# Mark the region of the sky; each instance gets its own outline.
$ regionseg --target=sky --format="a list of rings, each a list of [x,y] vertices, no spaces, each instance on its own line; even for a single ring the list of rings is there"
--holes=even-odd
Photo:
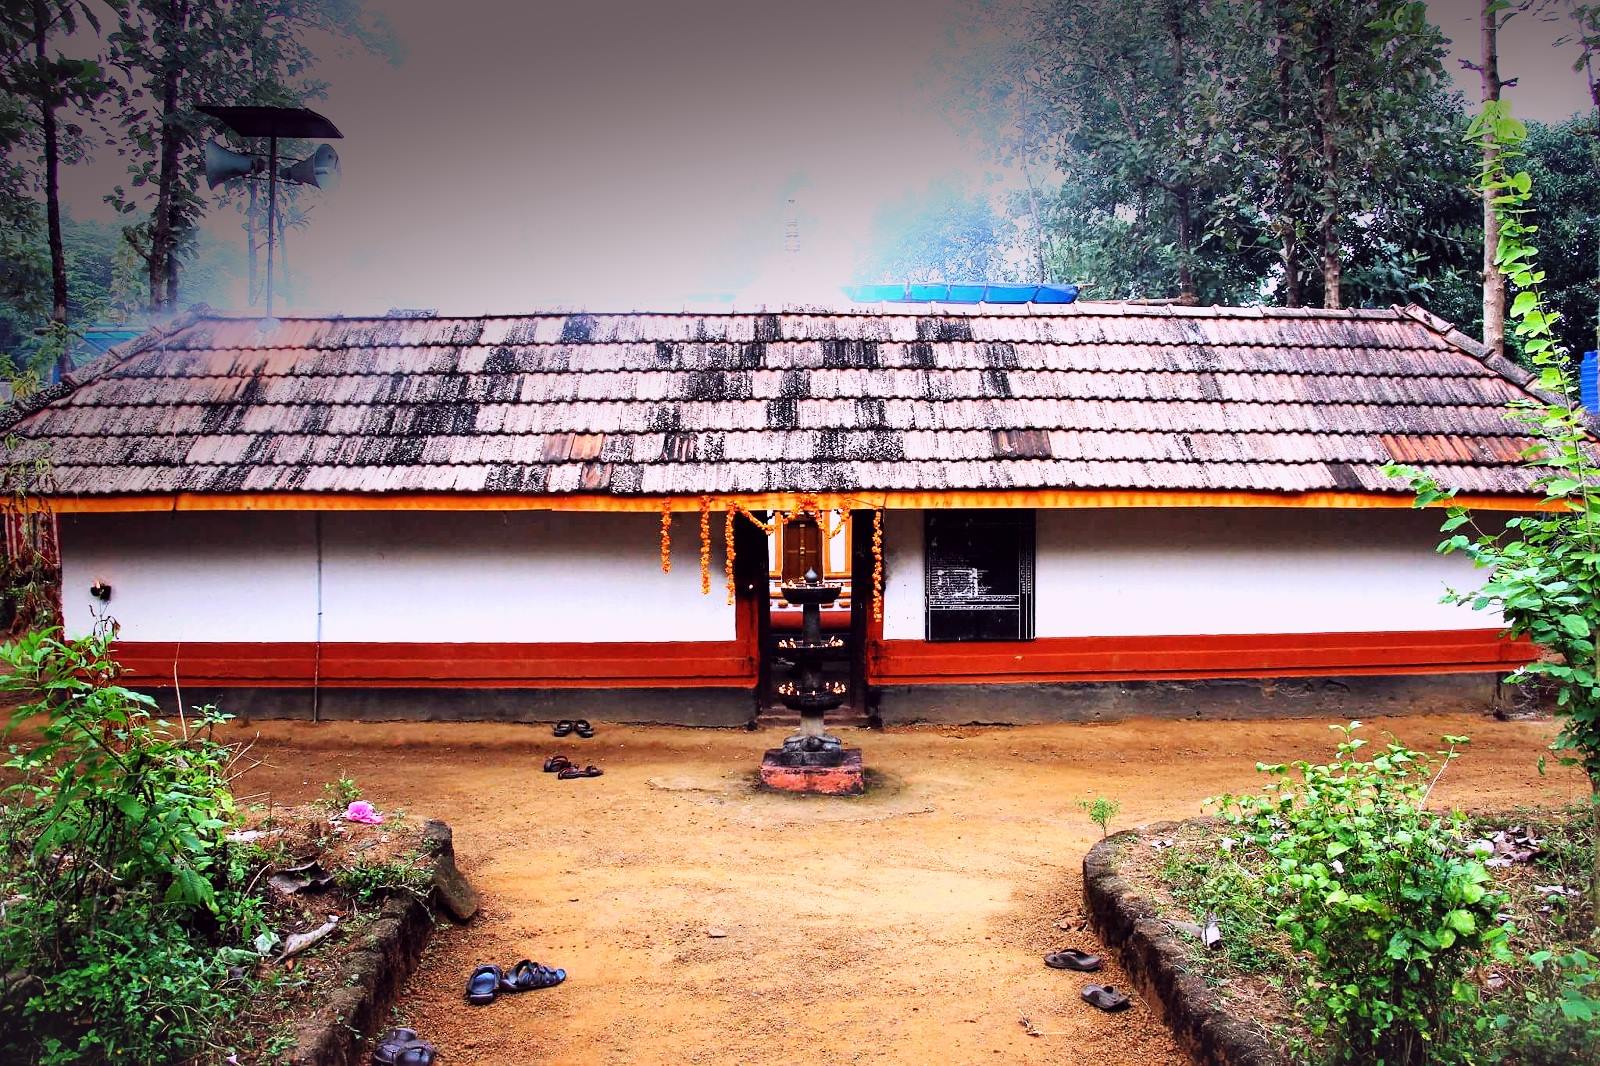
[[[404,53],[400,62],[344,49],[325,56],[317,73],[331,88],[315,108],[339,125],[342,182],[332,191],[308,190],[312,225],[289,235],[290,298],[278,313],[379,313],[398,306],[467,314],[568,306],[596,309],[675,309],[708,301],[827,300],[851,277],[882,209],[944,184],[972,188],[1012,180],[987,160],[980,140],[952,117],[946,63],[971,0],[674,0],[567,0],[367,0],[367,8],[387,18]],[[1520,15],[1502,36],[1502,75],[1521,79],[1508,93],[1522,117],[1556,119],[1587,107],[1586,86],[1553,42],[1562,29]],[[120,177],[121,161],[107,152],[67,178],[68,207],[79,217],[109,218],[98,197]],[[1476,55],[1478,0],[1434,0],[1429,12],[1466,55]],[[244,244],[237,214],[216,211],[207,228],[220,240]],[[785,203],[793,198],[799,224],[799,253],[784,253]],[[1465,73],[1464,90],[1476,97],[1476,74]]]

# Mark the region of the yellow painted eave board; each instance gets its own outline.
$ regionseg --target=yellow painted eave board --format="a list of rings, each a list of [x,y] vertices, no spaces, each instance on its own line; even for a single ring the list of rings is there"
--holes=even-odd
[[[750,510],[794,510],[809,500],[826,509],[883,509],[894,510],[1006,508],[1063,509],[1175,507],[1337,509],[1410,509],[1414,499],[1408,494],[1340,492],[1277,493],[1237,491],[1017,490],[989,491],[780,494],[710,494],[706,496],[613,496],[597,494],[544,495],[424,493],[195,493],[48,497],[49,506],[60,514],[195,511],[553,511],[624,512],[697,511],[706,499],[716,511],[736,504]],[[1460,495],[1450,502],[1476,509],[1523,512],[1556,509],[1559,505],[1534,496]]]

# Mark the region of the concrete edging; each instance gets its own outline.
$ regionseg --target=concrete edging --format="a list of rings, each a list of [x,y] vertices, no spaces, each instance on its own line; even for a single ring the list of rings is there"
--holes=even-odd
[[[1154,903],[1137,893],[1117,871],[1117,858],[1123,846],[1141,839],[1138,831],[1130,830],[1111,835],[1091,848],[1083,860],[1085,906],[1090,923],[1107,948],[1116,950],[1130,979],[1199,1066],[1288,1066],[1283,1052],[1271,1045],[1260,1030],[1226,1011],[1221,996],[1198,974],[1190,972],[1186,958],[1189,950],[1169,924],[1159,919]],[[1172,833],[1181,824],[1168,822],[1145,827],[1155,833]]]
[[[455,868],[452,830],[443,822],[429,821],[423,829],[423,845],[433,866],[432,886],[425,898],[403,893],[387,900],[354,949],[350,951],[325,1000],[296,1031],[296,1046],[284,1061],[289,1066],[361,1066],[369,1060],[368,1042],[384,1024],[407,979],[416,969],[433,930],[435,906],[464,921],[476,910],[476,897]],[[462,907],[463,892],[471,907]]]

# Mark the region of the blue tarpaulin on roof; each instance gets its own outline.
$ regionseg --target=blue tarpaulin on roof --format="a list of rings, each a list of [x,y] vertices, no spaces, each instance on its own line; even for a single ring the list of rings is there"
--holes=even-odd
[[[958,303],[1025,304],[1029,303],[1062,304],[1075,302],[1080,288],[1075,285],[1056,285],[908,283],[849,286],[844,290],[852,301],[871,303]]]

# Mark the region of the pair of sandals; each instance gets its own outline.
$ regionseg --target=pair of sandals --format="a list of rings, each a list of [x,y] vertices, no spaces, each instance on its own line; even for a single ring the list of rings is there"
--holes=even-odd
[[[581,768],[574,764],[565,755],[553,755],[546,759],[543,769],[545,773],[556,773],[558,780],[566,780],[590,777],[598,777],[603,775],[603,771],[596,766],[592,765]]]
[[[419,1039],[415,1031],[408,1028],[394,1028],[384,1035],[374,1047],[371,1056],[372,1066],[432,1066],[437,1057],[437,1049],[428,1042]]]
[[[561,720],[555,723],[552,734],[557,737],[564,737],[570,734],[586,739],[593,737],[595,732],[593,726],[586,720],[581,719],[577,720]]]
[[[1044,957],[1045,964],[1051,968],[1081,972],[1094,972],[1100,970],[1103,964],[1099,956],[1070,948],[1054,952]],[[1081,999],[1103,1011],[1114,1012],[1126,1009],[1131,1005],[1128,996],[1111,985],[1089,984],[1081,991]]]
[[[525,959],[518,962],[507,972],[497,965],[489,964],[477,966],[467,980],[465,996],[470,1004],[485,1005],[492,1002],[500,994],[515,993],[552,987],[561,983],[567,978],[565,969],[547,967]]]

